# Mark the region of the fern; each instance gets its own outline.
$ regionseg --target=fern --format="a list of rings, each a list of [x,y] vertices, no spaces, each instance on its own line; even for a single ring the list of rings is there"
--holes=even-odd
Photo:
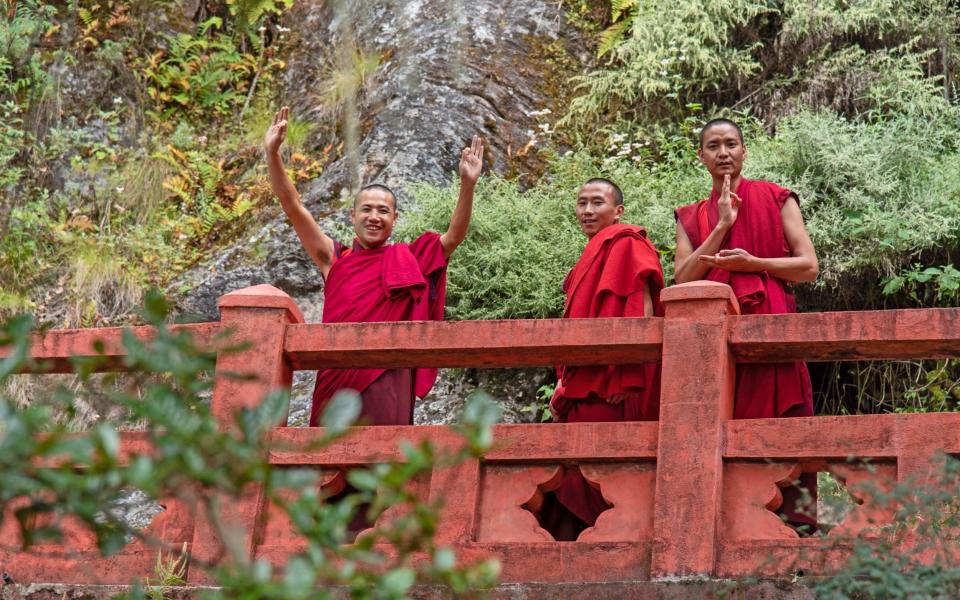
[[[632,19],[625,19],[616,22],[600,34],[599,42],[596,56],[601,57],[608,53],[620,42],[625,32],[628,31],[632,23]]]

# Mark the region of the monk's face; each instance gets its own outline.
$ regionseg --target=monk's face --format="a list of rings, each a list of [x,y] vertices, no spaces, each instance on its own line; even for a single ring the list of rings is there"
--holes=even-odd
[[[616,203],[614,189],[609,185],[602,182],[594,182],[583,185],[578,196],[576,210],[576,216],[583,232],[590,238],[606,227],[618,222],[624,211],[624,206]]]
[[[726,123],[720,123],[712,126],[704,133],[702,146],[698,151],[698,156],[703,164],[714,178],[720,178],[726,175],[734,178],[740,175],[746,154],[746,149],[738,131],[734,126]]]
[[[361,191],[357,197],[353,207],[350,211],[350,216],[357,237],[364,248],[376,248],[386,243],[390,236],[397,216],[394,199],[387,191],[377,188]]]

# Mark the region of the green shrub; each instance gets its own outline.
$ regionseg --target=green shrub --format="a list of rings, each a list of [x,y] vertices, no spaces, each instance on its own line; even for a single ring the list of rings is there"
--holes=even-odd
[[[860,2],[823,4],[800,0],[783,2],[683,0],[666,4],[649,0],[611,0],[613,23],[598,39],[599,51],[608,58],[598,69],[572,79],[581,95],[572,101],[565,121],[579,123],[586,132],[595,131],[596,125],[630,121],[648,128],[676,123],[691,113],[690,105],[705,105],[711,112],[734,107],[760,114],[768,125],[801,109],[831,108],[849,117],[888,107],[896,102],[923,100],[916,90],[931,84],[943,95],[955,94],[954,82],[958,63],[960,8],[947,0],[867,0]]]
[[[920,258],[936,257],[939,265],[960,248],[960,109],[941,103],[938,114],[891,114],[881,121],[852,120],[829,111],[799,113],[782,121],[775,136],[764,135],[758,127],[748,127],[746,177],[774,181],[799,193],[803,215],[820,259],[821,275],[815,296],[820,303],[804,307],[808,310],[881,307],[884,303],[883,286]],[[616,181],[625,192],[626,221],[644,226],[660,253],[667,281],[671,280],[675,233],[674,208],[708,196],[710,179],[695,158],[695,144],[681,136],[679,140],[664,135],[657,141],[662,160],[651,159],[646,142],[615,135],[606,159],[583,152],[553,158],[541,183],[527,190],[495,176],[486,176],[478,187],[470,233],[450,262],[448,312],[451,319],[556,317],[563,307],[562,280],[577,259],[585,243],[574,219],[574,201],[581,182],[600,174]],[[423,229],[446,230],[454,203],[455,190],[421,185],[413,189],[419,209],[399,222],[398,236],[408,239]],[[913,276],[910,282],[939,284],[938,298],[949,304],[956,299],[951,270],[923,282]],[[847,282],[863,280],[870,285],[850,288]]]
[[[477,189],[471,228],[466,240],[451,258],[449,271],[447,308],[449,319],[545,318],[561,315],[563,306],[562,281],[579,257],[587,240],[580,230],[574,215],[576,196],[582,183],[591,177],[602,175],[616,180],[623,190],[627,209],[624,221],[644,225],[656,247],[663,252],[672,247],[673,231],[672,206],[686,194],[693,194],[698,184],[705,188],[705,180],[692,170],[679,176],[673,171],[657,177],[625,160],[602,162],[582,153],[553,159],[550,176],[531,189],[521,190],[517,183],[494,176],[483,177]],[[454,188],[438,188],[419,184],[413,188],[417,209],[402,215],[397,231],[398,239],[410,239],[426,229],[445,231],[456,199]],[[669,253],[664,256],[664,266],[668,272],[672,270]]]

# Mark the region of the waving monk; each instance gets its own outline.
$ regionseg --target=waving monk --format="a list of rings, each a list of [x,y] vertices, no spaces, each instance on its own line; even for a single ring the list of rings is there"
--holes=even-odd
[[[271,185],[307,253],[318,267],[325,281],[324,323],[443,320],[447,265],[449,257],[466,236],[472,211],[474,189],[482,168],[483,144],[479,137],[474,137],[471,146],[463,149],[459,166],[461,181],[459,198],[446,233],[426,232],[411,243],[388,244],[398,214],[396,196],[387,186],[375,184],[362,187],[355,199],[349,215],[356,235],[348,247],[325,234],[301,202],[299,195],[285,171],[279,151],[286,134],[289,110],[285,107],[277,112],[265,137],[264,149]],[[403,425],[412,423],[415,396],[423,397],[434,385],[437,369],[330,369],[318,371],[313,397],[310,424],[315,426],[324,406],[339,389],[353,389],[362,395],[361,420],[374,425]]]
[[[709,198],[677,209],[675,276],[678,283],[704,279],[730,284],[739,303],[741,314],[776,314],[797,312],[791,283],[815,280],[818,274],[818,262],[814,247],[804,225],[796,193],[772,183],[743,178],[741,172],[747,153],[740,126],[728,119],[714,119],[705,124],[700,133],[698,156],[712,178],[712,190]],[[813,416],[812,389],[806,363],[737,364],[734,419]],[[816,526],[816,520],[795,507],[796,487],[784,491],[784,513],[795,526],[806,525],[811,529]],[[803,484],[815,495],[815,475],[802,477]]]

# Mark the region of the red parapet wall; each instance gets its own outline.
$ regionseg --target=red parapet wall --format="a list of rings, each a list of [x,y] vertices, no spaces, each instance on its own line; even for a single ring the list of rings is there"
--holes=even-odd
[[[424,498],[444,501],[437,542],[454,547],[463,561],[498,556],[504,581],[627,581],[698,575],[722,577],[830,573],[850,555],[849,538],[870,534],[893,518],[893,507],[874,503],[862,482],[884,489],[898,482],[928,482],[937,453],[960,454],[960,414],[882,415],[732,421],[732,401],[737,363],[806,360],[914,359],[960,356],[960,308],[757,316],[740,316],[728,286],[700,281],[664,290],[665,318],[466,322],[451,323],[303,324],[299,310],[285,294],[267,285],[248,288],[222,297],[222,322],[183,326],[205,342],[222,333],[252,344],[241,353],[220,356],[217,371],[250,373],[253,379],[217,377],[213,400],[214,413],[227,424],[234,409],[255,403],[273,388],[289,385],[293,370],[329,367],[513,367],[564,364],[623,364],[661,360],[664,369],[659,422],[496,425],[493,448],[480,459],[437,470],[415,485]],[[270,462],[279,466],[315,467],[323,472],[326,490],[341,489],[345,469],[402,458],[398,442],[428,439],[442,448],[460,443],[453,431],[441,426],[360,427],[334,445],[318,450],[310,446],[323,435],[319,429],[278,427],[274,429]],[[8,519],[0,533],[0,562],[19,582],[122,583],[153,574],[156,552],[136,542],[111,559],[100,559],[88,534],[68,528],[69,548],[45,546],[19,555],[15,526]],[[772,512],[780,502],[780,489],[803,471],[828,471],[846,483],[858,505],[827,537],[801,538]],[[574,542],[555,542],[527,509],[559,485],[560,468],[575,463],[612,506]],[[266,503],[259,490],[254,490],[224,507],[223,520],[244,526],[249,554],[280,562],[302,547],[285,516]],[[119,329],[51,331],[37,337],[34,354],[66,372],[70,355],[94,355],[101,344],[109,358],[99,370],[123,370]],[[193,556],[209,561],[219,556],[220,547],[209,523],[172,498],[145,533],[173,548],[187,543]],[[124,455],[148,451],[143,434],[123,434]],[[204,583],[202,571],[189,572],[191,583]],[[137,328],[136,335],[148,339],[150,328]]]

